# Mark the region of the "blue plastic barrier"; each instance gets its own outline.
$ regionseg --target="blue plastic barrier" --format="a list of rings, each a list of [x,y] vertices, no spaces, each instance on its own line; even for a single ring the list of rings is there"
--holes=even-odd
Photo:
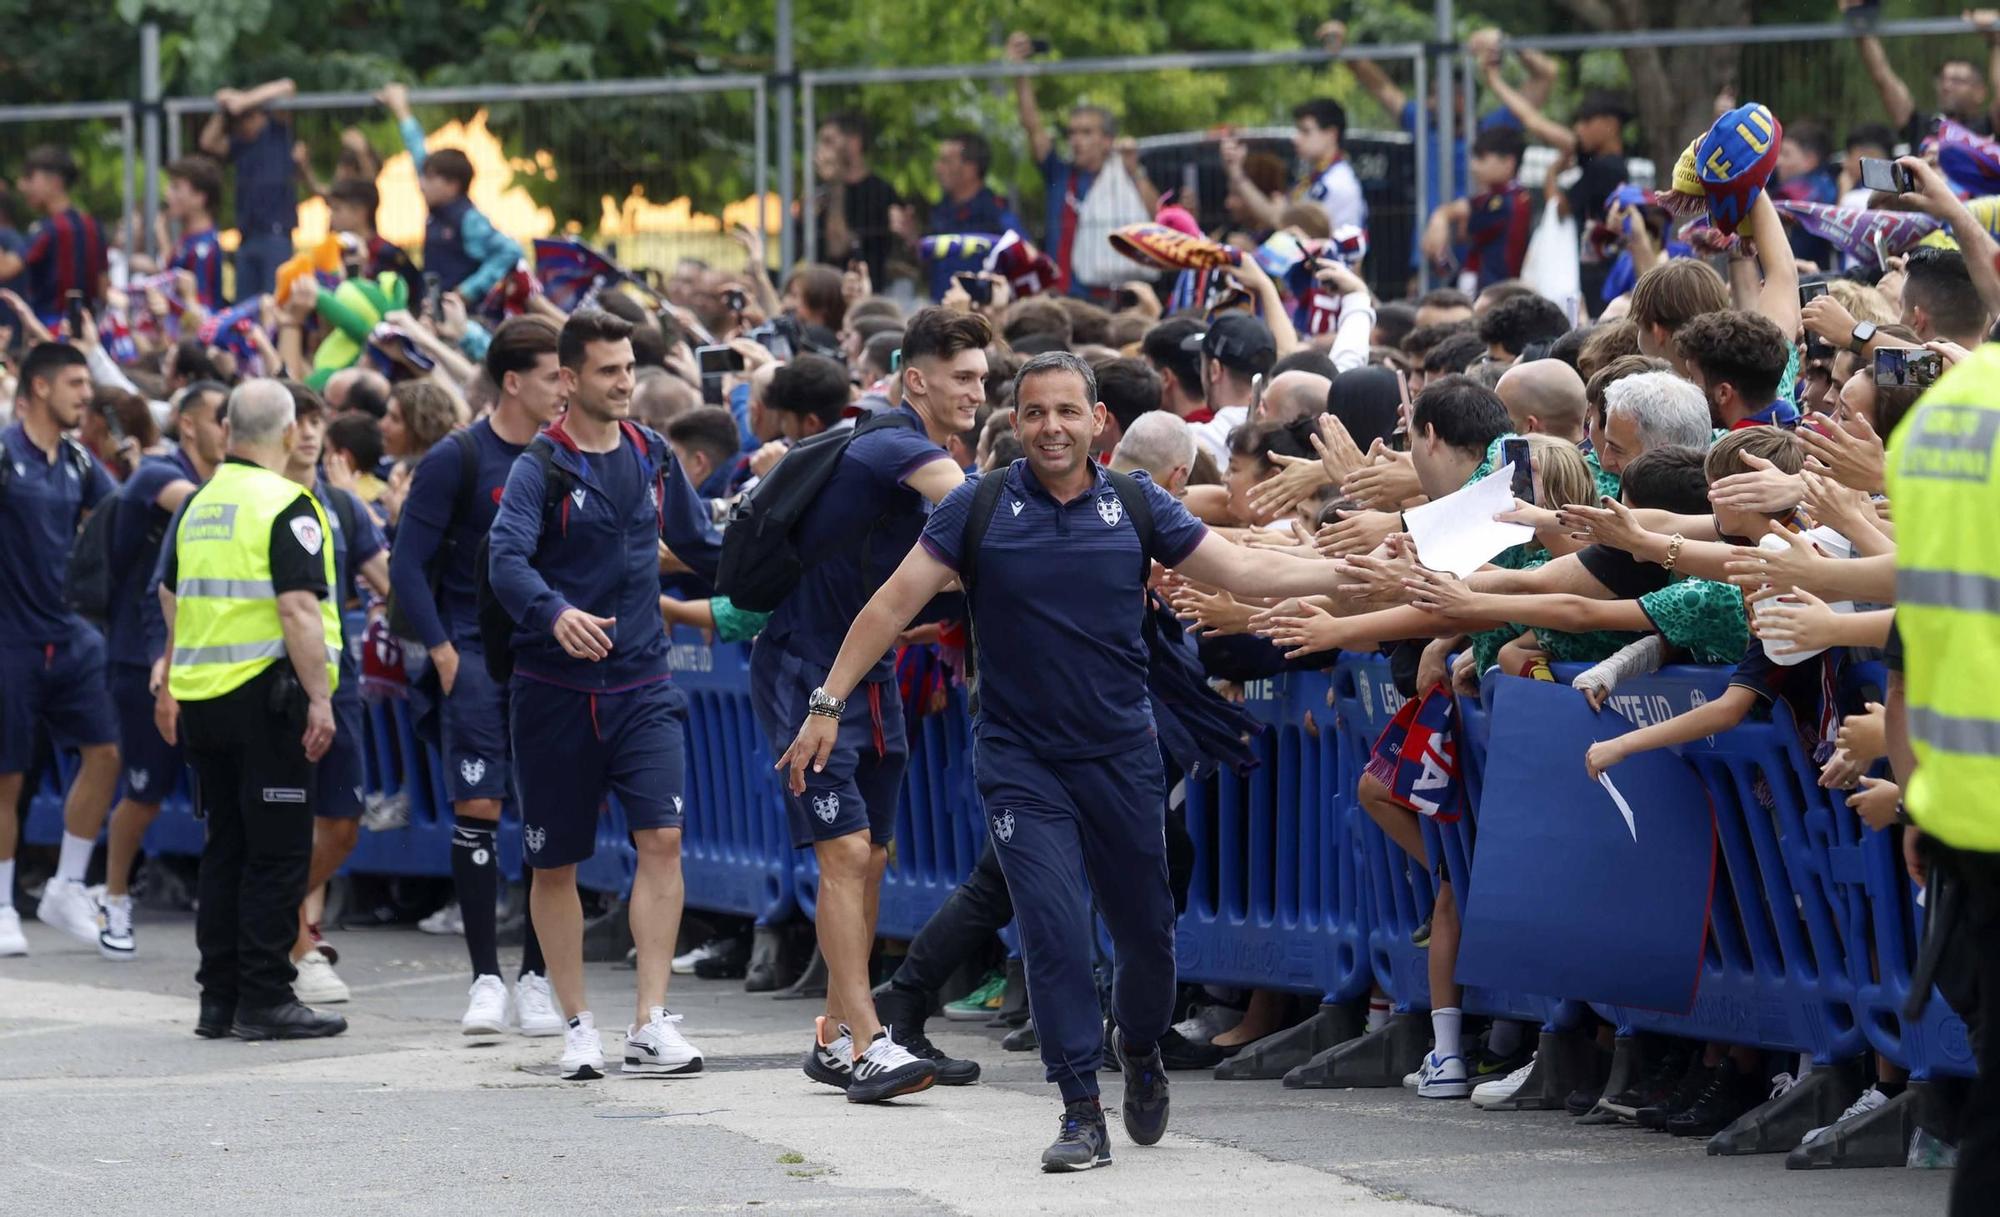
[[[1282,682],[1255,682],[1247,689],[1246,708],[1267,727],[1252,743],[1260,764],[1246,776],[1225,774],[1189,785],[1185,810],[1196,857],[1187,910],[1177,928],[1176,954],[1181,974],[1188,979],[1313,993],[1332,1003],[1364,995],[1370,978],[1363,927],[1362,886],[1355,841],[1358,809],[1341,791],[1341,743],[1327,673],[1299,673]]]
[[[704,646],[694,631],[677,630],[669,657],[675,680],[688,698],[686,783],[689,797],[681,850],[689,906],[755,918],[759,924],[777,924],[795,911],[793,849],[779,778],[749,699],[748,646],[728,643]],[[632,848],[621,832],[615,843],[600,838],[599,851],[630,855]]]

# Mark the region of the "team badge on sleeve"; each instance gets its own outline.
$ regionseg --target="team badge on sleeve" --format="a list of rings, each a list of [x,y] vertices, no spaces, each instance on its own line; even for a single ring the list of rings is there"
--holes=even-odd
[[[289,522],[289,529],[303,549],[309,554],[315,554],[319,552],[324,539],[322,530],[316,518],[302,515],[293,517]]]

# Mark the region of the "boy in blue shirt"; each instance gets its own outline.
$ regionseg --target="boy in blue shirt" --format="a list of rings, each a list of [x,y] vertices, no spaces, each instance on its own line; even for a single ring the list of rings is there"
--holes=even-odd
[[[445,291],[454,291],[474,310],[492,289],[523,257],[520,245],[499,231],[466,197],[473,178],[473,167],[464,153],[454,148],[428,152],[423,129],[410,112],[406,86],[390,82],[377,95],[398,121],[398,130],[420,176],[420,187],[429,210],[422,259],[423,271],[439,275]]]
[[[186,270],[193,276],[201,306],[212,313],[227,305],[223,285],[223,253],[212,215],[221,197],[221,167],[209,157],[198,154],[182,158],[167,167],[168,183],[164,201],[166,218],[181,229],[167,265],[171,271]]]
[[[210,116],[199,137],[200,151],[234,166],[237,222],[240,238],[235,258],[235,297],[240,300],[273,290],[278,267],[293,255],[292,234],[297,225],[297,170],[293,158],[293,128],[267,108],[296,94],[296,85],[289,79],[278,79],[244,91],[225,88],[214,94],[219,109]]]

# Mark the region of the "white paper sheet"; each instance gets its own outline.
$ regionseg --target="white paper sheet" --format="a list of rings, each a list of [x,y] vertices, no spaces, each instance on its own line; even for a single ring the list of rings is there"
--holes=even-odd
[[[1511,491],[1512,463],[1502,465],[1485,477],[1453,494],[1403,513],[1422,565],[1464,578],[1503,551],[1532,539],[1534,530],[1524,525],[1495,521],[1493,515],[1514,509],[1514,497]]]
[[[1599,777],[1599,782],[1608,793],[1623,817],[1634,842],[1636,843],[1636,823],[1633,811],[1613,782],[1608,772],[1602,772]]]

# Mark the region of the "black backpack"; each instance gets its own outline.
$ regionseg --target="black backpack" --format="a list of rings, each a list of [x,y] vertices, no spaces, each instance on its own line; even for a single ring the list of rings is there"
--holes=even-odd
[[[478,489],[479,457],[477,441],[470,428],[459,428],[451,433],[444,442],[454,443],[458,447],[460,460],[460,486],[451,517],[445,523],[440,544],[426,571],[428,586],[434,605],[441,590],[443,573],[458,545],[453,536],[455,523],[466,502]],[[415,639],[416,633],[392,588],[386,604],[387,626],[394,637]]]
[[[734,506],[724,533],[716,581],[717,594],[729,597],[736,607],[755,612],[773,612],[796,588],[806,568],[818,559],[800,554],[795,533],[838,466],[849,444],[862,435],[881,428],[916,426],[904,413],[885,413],[869,417],[842,431],[823,433],[795,445],[765,477]],[[862,522],[859,529],[864,538],[883,522],[880,518]]]
[[[982,477],[975,489],[962,534],[958,570],[959,581],[963,589],[967,620],[975,644],[967,650],[968,712],[978,713],[977,628],[973,609],[979,551],[1005,488],[1005,469],[997,469]],[[1106,469],[1105,475],[1132,523],[1141,545],[1141,586],[1150,575],[1153,558],[1157,550],[1155,524],[1150,503],[1136,481],[1126,474]],[[1153,628],[1152,613],[1145,613],[1143,627],[1149,635]]]
[[[490,579],[490,531],[480,539],[475,561],[476,610],[485,666],[492,681],[503,686],[510,680],[514,667],[513,638],[519,625],[493,591]],[[536,462],[544,480],[544,492],[541,507],[541,534],[545,539],[555,523],[561,502],[575,489],[574,476],[553,461],[555,444],[544,432],[531,440],[523,456]],[[666,476],[671,453],[657,435],[627,421],[620,426],[625,437],[644,451],[651,465],[655,499],[663,526]]]

